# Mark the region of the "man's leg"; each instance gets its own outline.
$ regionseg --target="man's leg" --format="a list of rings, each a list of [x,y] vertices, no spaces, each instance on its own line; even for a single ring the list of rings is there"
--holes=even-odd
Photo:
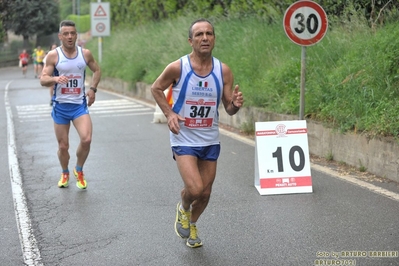
[[[203,185],[200,173],[198,167],[198,160],[196,157],[189,155],[180,155],[175,154],[175,158],[177,165],[179,171],[184,184],[184,187],[181,192],[182,205],[185,210],[190,210],[192,202],[197,199],[202,193],[203,189]]]
[[[68,187],[69,181],[69,171],[68,167],[70,156],[68,151],[69,149],[69,136],[68,138],[69,132],[70,124],[58,124],[54,123],[54,128],[56,137],[58,144],[58,152],[57,152],[60,164],[62,168],[62,172],[61,177],[58,183],[58,187],[63,188]]]
[[[189,221],[179,221],[179,209],[177,212],[175,227],[176,232],[182,237],[181,233],[184,233],[187,238],[186,245],[192,248],[200,247],[203,245],[201,240],[198,236],[198,233],[196,223],[208,204],[213,184],[216,174],[216,169],[217,161],[206,161],[198,159],[193,156],[187,155],[177,156],[175,153],[175,158],[184,183],[184,187],[181,192],[182,204],[185,211],[180,211],[181,215],[188,216]],[[179,227],[178,222],[182,222]],[[183,229],[187,226],[187,229]]]
[[[40,78],[42,71],[43,67],[43,63],[39,63],[38,65],[37,74],[38,78]]]
[[[57,152],[60,164],[63,170],[64,170],[68,169],[68,165],[70,157],[68,150],[69,150],[69,134],[70,124],[58,124],[54,123],[54,129],[56,137],[58,144],[58,152]]]
[[[90,151],[90,147],[92,138],[92,122],[89,114],[85,114],[73,120],[73,123],[77,131],[80,138],[80,142],[76,152],[77,160],[77,166],[83,167],[84,164],[87,158]]]
[[[191,203],[197,198],[196,194],[199,195],[202,188],[197,189],[195,188],[199,186],[203,187],[197,165],[197,158],[193,156],[189,155],[178,155],[174,152],[174,157],[176,161],[181,176],[184,183],[184,188],[181,193],[181,202],[178,203],[176,213],[175,227],[175,231],[179,237],[186,239],[190,237],[190,229],[191,207]],[[189,178],[191,175],[191,173],[195,173],[193,179]],[[199,182],[199,185],[195,184]]]
[[[207,206],[210,198],[213,183],[215,179],[216,173],[217,161],[208,161],[198,160],[198,166],[202,182],[202,187],[203,187],[201,195],[191,204],[192,207],[191,222],[195,223],[203,212]]]
[[[182,205],[185,210],[189,210],[191,206],[192,208],[191,222],[196,222],[208,204],[213,184],[216,174],[217,161],[208,161],[200,160],[193,156],[187,155],[183,155],[179,156],[175,154],[175,156],[178,168],[184,183],[184,187],[181,192]]]
[[[88,156],[90,149],[92,134],[92,124],[91,119],[88,113],[86,113],[73,120],[73,123],[77,131],[80,138],[80,142],[76,151],[77,161],[76,165],[74,169],[74,174],[77,180],[76,186],[81,189],[86,189],[87,185],[83,171],[83,166]]]

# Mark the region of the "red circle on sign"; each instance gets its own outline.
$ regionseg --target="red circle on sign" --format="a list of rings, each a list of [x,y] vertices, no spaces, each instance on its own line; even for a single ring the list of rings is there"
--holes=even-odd
[[[321,40],[324,36],[327,30],[328,25],[327,16],[323,8],[318,4],[312,1],[302,0],[304,1],[299,1],[293,4],[286,10],[283,21],[284,21],[284,29],[287,36],[295,43],[299,45],[305,46],[309,46],[315,44]],[[317,12],[321,19],[321,26],[320,30],[317,35],[310,39],[303,39],[298,36],[294,33],[290,23],[293,13],[300,8],[308,8],[306,7],[314,9]]]
[[[103,32],[105,29],[105,24],[101,23],[98,23],[96,26],[96,30],[99,32]]]

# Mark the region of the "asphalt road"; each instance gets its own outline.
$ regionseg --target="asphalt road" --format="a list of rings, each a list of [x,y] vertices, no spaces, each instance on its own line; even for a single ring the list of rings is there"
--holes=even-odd
[[[254,185],[255,145],[232,134],[221,134],[222,151],[210,204],[197,224],[204,247],[190,250],[174,233],[175,210],[182,184],[169,147],[168,129],[166,125],[152,123],[154,107],[143,102],[99,90],[96,102],[90,109],[94,127],[94,132],[91,152],[84,168],[88,184],[87,190],[79,190],[72,181],[67,189],[57,188],[60,170],[56,153],[57,149],[50,112],[48,89],[40,86],[38,79],[33,79],[33,71],[29,69],[28,77],[24,78],[18,68],[2,68],[0,72],[0,206],[1,210],[0,265],[113,265],[207,265],[335,265],[399,265],[399,193],[394,185],[390,191],[378,189],[378,182],[369,187],[362,183],[336,176],[333,172],[318,165],[312,165],[313,193],[266,196],[260,196]],[[72,126],[70,136],[70,170],[74,167],[77,135]]]

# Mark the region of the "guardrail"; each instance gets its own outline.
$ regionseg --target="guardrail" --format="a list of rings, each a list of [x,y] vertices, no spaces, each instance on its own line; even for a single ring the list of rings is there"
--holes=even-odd
[[[7,67],[18,66],[19,60],[17,59],[8,59],[10,60],[6,60],[0,61],[0,68],[5,67]]]

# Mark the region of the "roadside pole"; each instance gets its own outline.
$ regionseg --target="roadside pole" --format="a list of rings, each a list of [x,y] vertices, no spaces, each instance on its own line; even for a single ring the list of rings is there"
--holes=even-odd
[[[292,42],[302,46],[301,59],[301,79],[299,120],[304,120],[305,104],[305,91],[306,59],[306,46],[310,46],[319,42],[325,36],[328,26],[327,16],[323,8],[318,4],[312,1],[302,0],[303,1],[298,1],[293,4],[286,10],[283,21],[284,30],[286,34]]]
[[[100,64],[102,61],[102,38],[100,35],[98,38],[98,58]],[[101,3],[101,0],[98,0],[98,3]]]

